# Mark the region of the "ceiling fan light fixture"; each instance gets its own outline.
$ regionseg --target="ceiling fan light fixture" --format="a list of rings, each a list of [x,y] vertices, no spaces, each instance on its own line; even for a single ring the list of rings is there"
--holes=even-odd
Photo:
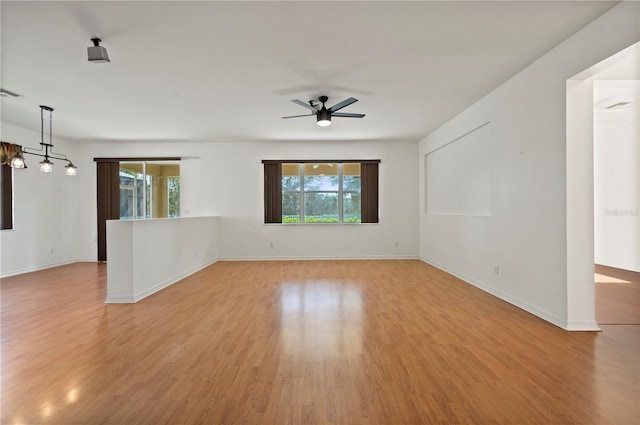
[[[325,127],[331,125],[331,115],[329,111],[324,107],[317,113],[317,124],[320,126]]]
[[[318,125],[324,127],[331,125],[332,117],[351,118],[361,118],[365,117],[365,114],[348,113],[336,112],[353,103],[359,101],[352,97],[351,97],[328,108],[324,105],[328,101],[328,96],[319,96],[318,101],[322,103],[322,108],[313,100],[311,100],[307,103],[301,101],[297,99],[292,100],[292,102],[311,110],[311,114],[289,116],[281,117],[284,119],[312,116],[316,116],[317,122]]]

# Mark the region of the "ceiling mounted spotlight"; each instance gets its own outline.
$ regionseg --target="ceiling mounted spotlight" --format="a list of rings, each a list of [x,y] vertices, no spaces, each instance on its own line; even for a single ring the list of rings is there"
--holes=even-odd
[[[99,44],[102,40],[99,38],[92,38],[91,41],[93,42],[94,46],[87,47],[88,55],[88,61],[95,63],[106,63],[110,62],[107,51],[104,47],[100,46]]]

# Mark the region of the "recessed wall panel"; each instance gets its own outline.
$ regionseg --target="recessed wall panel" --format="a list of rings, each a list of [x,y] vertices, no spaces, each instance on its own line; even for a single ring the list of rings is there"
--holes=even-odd
[[[425,155],[426,201],[426,213],[432,215],[453,215],[486,216],[491,215],[491,193],[492,175],[491,171],[492,157],[492,144],[491,123],[487,122]]]

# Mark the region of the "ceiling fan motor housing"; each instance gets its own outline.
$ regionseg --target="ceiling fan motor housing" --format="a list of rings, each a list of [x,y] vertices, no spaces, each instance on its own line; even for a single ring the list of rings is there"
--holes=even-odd
[[[323,106],[320,111],[317,112],[317,117],[318,121],[331,121],[331,115],[329,111]]]

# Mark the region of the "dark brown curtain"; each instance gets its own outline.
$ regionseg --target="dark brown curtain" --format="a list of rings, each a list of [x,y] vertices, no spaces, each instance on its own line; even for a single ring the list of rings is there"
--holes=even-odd
[[[106,221],[112,219],[119,219],[120,215],[119,198],[119,162],[101,162],[97,161],[97,227],[98,261],[107,261],[107,253]]]
[[[264,163],[264,223],[282,223],[282,191],[281,187],[282,175],[282,170],[281,163]]]
[[[0,230],[7,230],[13,228],[12,205],[12,168],[6,164],[0,166]]]
[[[362,223],[379,223],[378,212],[378,185],[379,181],[378,176],[379,163],[361,163],[361,219]]]

